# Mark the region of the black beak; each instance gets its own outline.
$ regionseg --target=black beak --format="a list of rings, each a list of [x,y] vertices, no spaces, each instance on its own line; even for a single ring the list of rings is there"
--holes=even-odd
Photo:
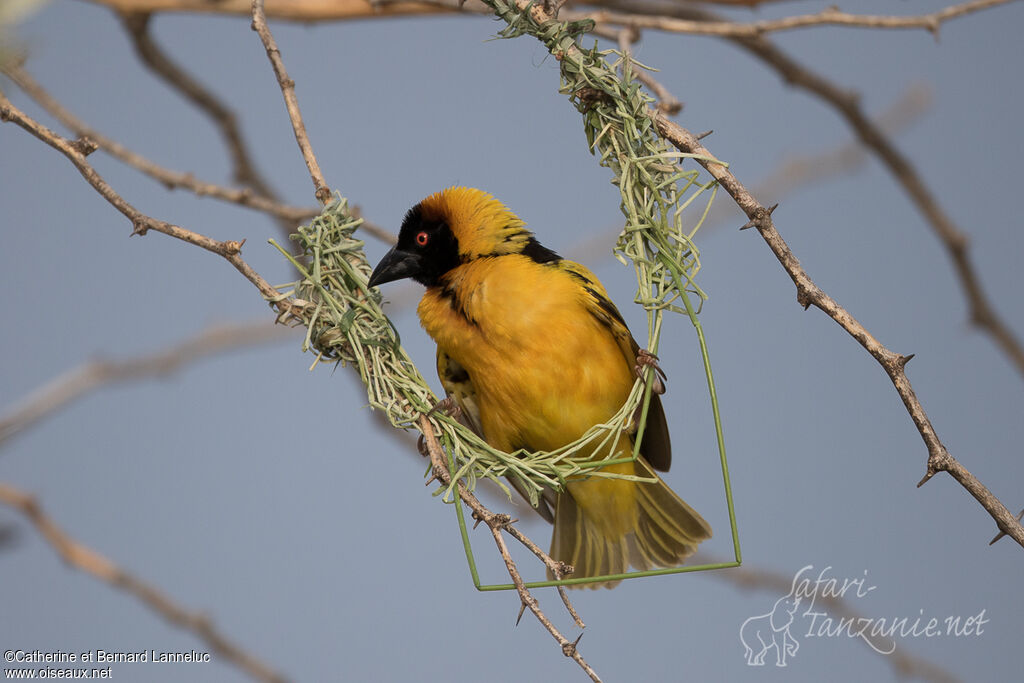
[[[386,254],[378,264],[372,273],[368,283],[369,288],[385,283],[417,275],[421,272],[422,259],[420,255],[402,250],[395,247]]]

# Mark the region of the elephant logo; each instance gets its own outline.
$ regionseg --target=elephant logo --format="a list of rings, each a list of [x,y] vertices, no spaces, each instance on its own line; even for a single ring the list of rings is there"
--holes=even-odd
[[[747,664],[751,666],[763,666],[768,653],[773,647],[776,652],[776,666],[783,667],[787,666],[786,658],[795,656],[800,644],[789,631],[801,599],[795,595],[796,590],[777,600],[771,612],[746,619],[740,628],[740,639],[744,646]]]

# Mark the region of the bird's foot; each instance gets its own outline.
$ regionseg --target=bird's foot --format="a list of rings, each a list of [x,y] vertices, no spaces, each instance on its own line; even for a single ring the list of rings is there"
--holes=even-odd
[[[452,396],[448,396],[440,401],[425,415],[428,419],[439,411],[461,423],[465,424],[462,419],[462,409]],[[421,434],[417,441],[417,449],[423,457],[429,457],[429,452],[423,435]]]
[[[453,396],[448,396],[441,400],[427,413],[427,418],[431,417],[434,413],[439,411],[452,418],[459,420],[462,414],[461,408]]]
[[[648,367],[654,368],[655,372],[652,376],[653,380],[652,387],[652,391],[657,394],[664,394],[666,390],[665,382],[667,376],[658,363],[658,357],[645,349],[640,349],[638,352],[634,369],[638,377],[644,378],[644,370]]]

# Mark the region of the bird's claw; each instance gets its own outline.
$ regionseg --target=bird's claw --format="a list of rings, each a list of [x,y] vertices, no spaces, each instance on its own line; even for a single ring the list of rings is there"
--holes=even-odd
[[[461,406],[457,402],[452,396],[448,396],[440,401],[430,410],[425,414],[428,419],[433,416],[436,412],[441,412],[461,423],[465,424],[462,419],[463,414]],[[418,450],[423,457],[429,457],[429,452],[423,435],[421,434],[417,441],[417,446]]]
[[[664,394],[666,390],[665,382],[667,376],[658,363],[658,357],[645,349],[640,349],[637,354],[636,363],[634,370],[638,377],[644,378],[644,370],[648,367],[654,368],[655,372],[652,376],[653,380],[652,385],[652,391],[657,394]]]
[[[445,398],[441,400],[426,414],[429,419],[434,413],[439,411],[452,418],[457,420],[461,417],[462,413],[461,407],[453,397],[449,395]]]

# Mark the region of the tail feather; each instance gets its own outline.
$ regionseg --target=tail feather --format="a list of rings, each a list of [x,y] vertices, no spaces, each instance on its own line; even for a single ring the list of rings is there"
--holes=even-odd
[[[658,484],[639,484],[636,489],[638,501],[642,510],[642,517],[646,515],[653,524],[684,545],[694,546],[687,554],[691,554],[696,548],[696,544],[711,536],[711,528],[702,517],[659,478]],[[637,462],[637,474],[644,477],[652,477],[656,476],[646,463],[639,458]]]
[[[660,567],[671,566],[675,563],[677,558],[672,537],[661,528],[651,523],[650,518],[642,518],[638,526],[637,542],[641,559],[640,563],[633,563],[637,568],[643,570],[653,567]],[[643,539],[642,543],[639,539]]]
[[[711,528],[703,518],[659,478],[655,483],[641,483],[609,479],[574,482],[558,495],[550,556],[573,566],[572,578],[593,577],[625,573],[631,566],[638,570],[679,566],[695,551],[699,543],[711,537]],[[653,470],[641,457],[635,463],[636,475],[655,478]],[[614,587],[619,581],[609,581],[583,585],[589,588]],[[612,486],[615,493],[607,494]]]
[[[588,519],[569,493],[563,491],[558,497],[550,556],[573,566],[573,572],[569,578],[610,575],[624,573],[629,567],[631,545],[623,542],[609,542],[609,537]],[[612,588],[618,581],[587,585],[587,587],[607,586]],[[554,578],[549,571],[548,579]]]

